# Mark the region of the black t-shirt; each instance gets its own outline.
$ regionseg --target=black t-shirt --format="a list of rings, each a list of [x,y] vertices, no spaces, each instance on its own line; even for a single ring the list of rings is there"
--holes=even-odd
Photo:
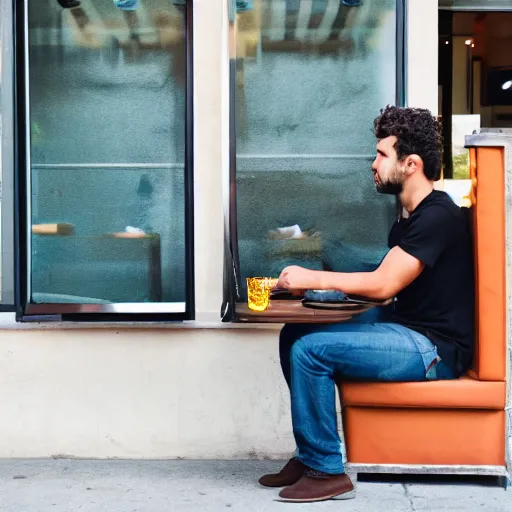
[[[406,252],[424,263],[425,267],[421,274],[408,286],[398,294],[394,303],[393,320],[425,335],[437,346],[439,356],[450,366],[458,377],[471,366],[474,344],[474,280],[472,239],[467,210],[459,208],[446,193],[434,190],[417,207],[407,219],[401,219],[394,224],[389,235],[388,244],[390,248],[398,246]]]

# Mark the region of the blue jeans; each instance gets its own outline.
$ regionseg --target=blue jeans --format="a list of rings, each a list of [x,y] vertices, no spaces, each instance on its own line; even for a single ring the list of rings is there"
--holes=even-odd
[[[383,311],[376,308],[361,315],[354,321],[338,324],[286,324],[280,333],[280,356],[283,373],[290,388],[293,431],[298,450],[297,457],[307,466],[326,473],[339,474],[344,472],[340,439],[338,434],[335,397],[335,380],[396,381],[419,381],[454,378],[450,368],[441,360],[427,373],[427,369],[437,357],[437,349],[426,337],[401,325],[380,321]]]

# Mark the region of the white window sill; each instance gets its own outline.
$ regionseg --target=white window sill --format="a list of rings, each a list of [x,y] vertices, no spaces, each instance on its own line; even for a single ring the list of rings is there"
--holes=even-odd
[[[191,321],[161,322],[149,322],[145,321],[139,322],[136,321],[130,322],[64,322],[58,321],[16,322],[14,313],[0,313],[0,330],[43,330],[98,329],[166,329],[170,330],[187,329],[222,329],[229,330],[233,329],[252,330],[268,330],[279,331],[283,324],[260,324],[238,323],[225,323],[221,322],[218,314],[207,313],[197,314],[198,320]]]

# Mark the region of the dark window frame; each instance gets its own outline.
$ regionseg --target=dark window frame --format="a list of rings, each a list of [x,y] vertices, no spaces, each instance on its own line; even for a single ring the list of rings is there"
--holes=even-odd
[[[27,35],[27,18],[28,0],[20,2],[12,0],[13,16],[13,53],[14,135],[14,238],[15,260],[15,303],[9,311],[16,311],[16,321],[70,321],[91,322],[104,321],[108,322],[139,321],[173,321],[194,320],[195,316],[194,249],[194,232],[193,155],[194,151],[193,140],[194,127],[193,122],[193,0],[186,0],[185,30],[186,52],[185,131],[185,269],[186,289],[185,312],[174,313],[160,312],[137,312],[137,303],[130,304],[133,310],[128,313],[122,312],[74,312],[70,305],[51,305],[59,308],[32,308],[28,297],[30,265],[30,255],[28,251],[28,218],[29,206],[27,202],[27,167],[28,163],[27,154],[30,149],[27,145],[27,126],[28,106],[26,102],[27,73],[26,50],[28,44]]]
[[[0,222],[2,227],[1,244],[2,264],[0,312],[15,312],[15,242],[13,229],[14,213],[14,207],[13,160],[14,156],[12,144],[14,117],[13,94],[14,85],[13,80],[13,34],[11,4],[5,3],[2,9],[3,18],[0,22],[2,26],[2,84],[1,112],[2,132],[2,184],[2,209]]]

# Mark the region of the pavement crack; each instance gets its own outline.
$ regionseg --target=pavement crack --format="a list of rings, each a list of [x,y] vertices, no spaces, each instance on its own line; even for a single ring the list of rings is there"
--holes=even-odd
[[[402,487],[404,488],[405,495],[409,502],[411,507],[412,512],[416,512],[416,510],[413,502],[412,497],[409,492],[409,490],[406,483],[402,483]]]

